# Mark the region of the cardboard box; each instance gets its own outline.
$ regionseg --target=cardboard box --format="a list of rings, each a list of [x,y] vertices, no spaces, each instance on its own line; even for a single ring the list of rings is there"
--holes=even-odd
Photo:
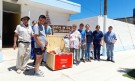
[[[53,70],[58,70],[67,68],[71,68],[73,65],[73,53],[67,52],[67,51],[63,54],[59,54],[49,53],[49,51],[52,51],[54,49],[59,49],[63,51],[65,51],[64,48],[64,41],[63,36],[47,36],[48,43],[47,50],[48,54],[47,52],[47,57],[46,62],[47,66]]]

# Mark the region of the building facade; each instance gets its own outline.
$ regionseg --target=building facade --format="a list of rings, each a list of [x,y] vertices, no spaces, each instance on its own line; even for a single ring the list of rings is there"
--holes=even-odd
[[[2,47],[12,46],[13,45],[13,41],[14,31],[16,27],[16,25],[20,23],[20,18],[24,16],[29,16],[31,19],[29,23],[30,25],[33,20],[38,20],[39,15],[46,15],[46,12],[48,12],[49,18],[51,22],[51,25],[62,25],[67,26],[68,20],[69,22],[70,16],[71,14],[75,14],[80,13],[81,8],[81,5],[73,2],[67,1],[69,0],[0,0],[0,54],[1,56],[1,51]]]

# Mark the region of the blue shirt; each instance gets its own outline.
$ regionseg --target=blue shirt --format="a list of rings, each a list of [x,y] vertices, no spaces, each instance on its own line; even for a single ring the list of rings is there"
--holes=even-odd
[[[105,33],[104,37],[104,41],[109,44],[111,44],[116,40],[117,40],[115,33],[111,32],[106,32],[108,33]]]
[[[50,35],[52,33],[51,28],[52,27],[49,26],[45,27],[45,33],[46,35]]]
[[[100,44],[101,38],[102,40],[103,35],[102,31],[98,31],[97,33],[96,29],[93,33],[93,43],[96,44]]]
[[[93,39],[92,32],[92,31],[87,32],[86,30],[86,39],[87,43],[91,43]]]
[[[78,29],[78,31],[79,31],[81,35],[82,43],[83,45],[85,42],[86,32],[87,31]]]

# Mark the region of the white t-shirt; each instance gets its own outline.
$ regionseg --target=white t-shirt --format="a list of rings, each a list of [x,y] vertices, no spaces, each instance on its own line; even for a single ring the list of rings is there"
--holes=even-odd
[[[14,32],[18,34],[18,41],[29,42],[31,42],[31,38],[33,34],[33,32],[31,26],[26,27],[25,25],[21,24],[22,25],[17,25],[17,26]]]
[[[81,39],[81,35],[79,31],[76,31],[70,34],[70,48],[72,48],[79,49],[79,45],[80,45],[79,39]]]

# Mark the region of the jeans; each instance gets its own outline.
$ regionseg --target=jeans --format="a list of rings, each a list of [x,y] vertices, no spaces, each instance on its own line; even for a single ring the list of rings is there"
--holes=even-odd
[[[86,47],[85,54],[85,60],[86,58],[89,59],[90,57],[90,51],[91,43],[86,43]]]
[[[94,59],[100,60],[100,53],[101,45],[99,44],[94,44]]]
[[[73,60],[75,55],[75,59],[77,63],[78,60],[79,63],[80,59],[80,55],[79,50],[80,49],[70,48],[70,52],[74,53],[73,54]]]
[[[107,59],[110,60],[114,60],[113,57],[114,44],[106,44],[107,55]]]
[[[33,59],[35,58],[34,49],[34,41],[31,41],[31,53],[30,58]]]
[[[84,59],[85,52],[85,48],[84,44],[82,44],[80,49],[81,55],[81,59]]]

